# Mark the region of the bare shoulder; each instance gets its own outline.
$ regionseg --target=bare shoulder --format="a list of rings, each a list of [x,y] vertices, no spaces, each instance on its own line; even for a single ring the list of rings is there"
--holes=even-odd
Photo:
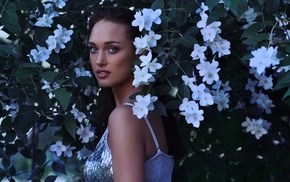
[[[144,159],[144,122],[136,117],[133,113],[131,106],[123,106],[123,105],[115,108],[110,115],[109,120],[109,132],[108,143],[111,149],[113,162],[114,179],[119,179],[115,181],[142,181],[144,174],[143,175]]]
[[[127,139],[133,137],[140,140],[142,138],[144,126],[144,122],[142,122],[142,119],[138,119],[133,113],[132,108],[131,106],[124,105],[120,105],[113,110],[109,117],[108,125],[111,138],[109,136],[109,142],[112,138],[114,140],[121,140],[122,138],[125,140],[129,140]]]

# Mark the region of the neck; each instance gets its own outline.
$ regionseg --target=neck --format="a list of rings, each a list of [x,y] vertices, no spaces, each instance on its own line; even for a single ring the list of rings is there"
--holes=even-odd
[[[116,106],[118,106],[124,103],[129,102],[129,103],[133,101],[134,101],[134,99],[130,99],[129,97],[134,94],[142,91],[142,89],[138,87],[139,88],[134,87],[131,83],[133,82],[130,82],[130,84],[123,85],[122,87],[112,87],[112,91],[115,99]]]

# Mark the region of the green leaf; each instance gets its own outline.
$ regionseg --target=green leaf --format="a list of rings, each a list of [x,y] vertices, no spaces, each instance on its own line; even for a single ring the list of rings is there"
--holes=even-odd
[[[92,79],[90,77],[86,76],[83,76],[79,77],[74,80],[77,85],[82,89],[84,90],[86,89],[88,85],[92,85]]]
[[[193,48],[194,44],[198,43],[198,41],[194,37],[189,35],[185,35],[185,36],[177,38],[174,44],[174,46],[176,46],[180,44],[184,46],[184,47]]]
[[[11,119],[12,118],[8,116],[6,117],[5,117],[0,126],[1,126],[1,132],[4,132],[2,133],[12,130],[13,125]]]
[[[44,151],[40,149],[36,149],[34,152],[34,156],[33,157],[36,163],[40,166],[41,166],[45,163],[46,159],[46,155]]]
[[[210,12],[207,22],[207,24],[210,24],[215,21],[219,19],[226,13],[226,9],[222,6],[216,6],[211,10],[211,14]]]
[[[208,168],[209,172],[214,178],[219,179],[219,181],[224,181],[227,173],[227,166],[226,162],[222,159],[214,155],[209,155],[206,161],[206,164]]]
[[[181,104],[181,101],[179,100],[171,100],[165,104],[166,109],[178,109],[180,104]]]
[[[34,43],[36,45],[38,45],[44,47],[47,45],[46,42],[47,39],[51,34],[50,30],[48,28],[38,27],[35,31],[35,33],[33,37]]]
[[[53,51],[50,55],[49,59],[46,61],[48,62],[55,65],[60,65],[60,58],[58,54],[54,52]]]
[[[0,148],[0,158],[4,159],[8,159],[7,155],[6,154],[3,150],[4,149]]]
[[[52,82],[58,74],[58,72],[48,71],[44,71],[46,72],[41,72],[40,74],[43,79],[49,82]]]
[[[157,101],[154,103],[154,107],[155,109],[153,110],[161,116],[163,115],[166,116],[167,114],[166,109],[163,103],[159,101]]]
[[[18,9],[25,10],[34,10],[36,7],[36,1],[34,0],[26,0],[24,1],[17,1],[15,2]]]
[[[18,78],[26,78],[31,76],[37,69],[41,67],[40,65],[33,63],[26,63],[22,65],[13,73],[14,78],[15,77]]]
[[[69,92],[64,88],[58,88],[60,89],[56,89],[54,92],[55,95],[57,100],[58,100],[64,110],[66,110],[67,107],[71,96],[71,93]]]
[[[288,72],[282,76],[275,86],[273,90],[277,90],[281,89],[290,85],[290,72]]]
[[[14,141],[16,137],[16,133],[13,131],[11,132],[6,132],[6,135],[4,137],[5,142],[10,143],[8,142],[13,142]]]
[[[54,171],[62,173],[66,175],[65,163],[61,160],[59,159],[57,160],[52,163],[52,167]]]
[[[51,176],[47,176],[44,182],[55,182],[57,177],[58,176],[54,176],[50,175]]]
[[[0,56],[6,57],[10,55],[13,51],[14,47],[13,45],[8,45],[0,44]]]
[[[240,2],[240,1],[244,1],[242,0],[224,0],[225,5],[231,10],[234,10],[234,12],[237,8]]]
[[[13,3],[9,3],[5,6],[6,8],[2,13],[2,17],[1,19],[4,26],[10,31],[18,36],[19,36],[20,32],[21,32],[21,28],[19,24],[18,23],[18,17],[16,13],[16,5]]]
[[[290,97],[290,87],[288,87],[288,89],[284,95],[282,100],[286,99],[289,95]]]
[[[13,123],[15,128],[16,129],[22,132],[23,133],[27,133],[35,124],[39,118],[38,114],[34,112],[27,112],[29,113],[22,114],[18,114],[15,118]]]
[[[255,36],[250,37],[244,41],[242,42],[247,45],[251,45],[256,44],[269,38],[269,35],[265,33],[261,33],[263,34],[259,34]]]
[[[154,10],[159,9],[163,9],[164,5],[164,1],[162,0],[157,0],[153,2],[151,6],[152,9]]]
[[[285,56],[283,60],[281,60],[279,66],[289,66],[290,64],[290,57],[289,56]]]
[[[66,117],[64,121],[64,125],[69,134],[73,137],[74,140],[76,140],[76,131],[77,127],[76,122],[73,118]]]
[[[259,23],[255,23],[253,24],[246,29],[243,33],[241,37],[243,38],[245,37],[249,37],[256,36],[258,32],[259,32],[265,27],[263,26]]]
[[[206,3],[205,3],[209,8],[210,10],[214,7],[219,4],[219,1],[217,0],[206,0]]]

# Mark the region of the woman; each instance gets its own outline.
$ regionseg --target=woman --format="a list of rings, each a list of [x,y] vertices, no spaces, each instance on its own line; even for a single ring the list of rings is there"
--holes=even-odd
[[[104,114],[104,119],[108,121],[108,126],[106,130],[93,153],[86,162],[84,171],[85,181],[115,181],[120,182],[165,181],[171,181],[172,172],[174,164],[174,152],[171,146],[171,142],[167,136],[171,131],[165,129],[164,125],[160,116],[153,112],[148,113],[148,120],[140,119],[133,115],[132,106],[133,101],[129,97],[134,94],[142,91],[142,88],[135,88],[132,84],[134,77],[132,70],[133,62],[138,59],[133,42],[134,38],[140,35],[138,28],[130,26],[134,18],[134,12],[125,8],[106,8],[99,8],[91,18],[89,24],[89,37],[88,44],[90,55],[90,59],[92,70],[97,81],[102,90],[102,94]],[[107,101],[111,98],[113,100]]]

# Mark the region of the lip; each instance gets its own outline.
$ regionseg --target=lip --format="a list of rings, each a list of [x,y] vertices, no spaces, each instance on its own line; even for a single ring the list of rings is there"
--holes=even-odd
[[[105,77],[109,76],[110,73],[112,73],[106,70],[102,70],[100,69],[96,71],[97,76],[100,78],[107,78]]]

